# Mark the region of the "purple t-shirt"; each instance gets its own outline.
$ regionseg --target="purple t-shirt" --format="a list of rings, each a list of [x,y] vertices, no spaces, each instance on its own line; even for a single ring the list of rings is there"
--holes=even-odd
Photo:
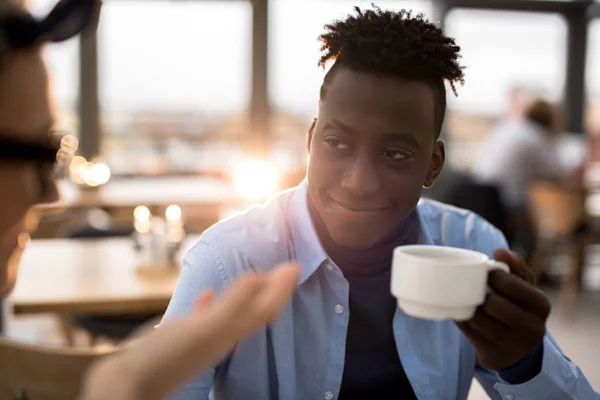
[[[355,250],[342,247],[333,241],[317,211],[309,199],[309,208],[313,222],[321,242],[329,256],[341,270],[349,284],[349,323],[347,331],[344,368],[339,400],[380,398],[417,399],[400,361],[393,332],[392,324],[397,305],[396,300],[390,293],[391,265],[393,251],[396,246],[418,243],[418,218],[416,214],[412,215],[400,226],[388,234],[370,249],[362,250]]]

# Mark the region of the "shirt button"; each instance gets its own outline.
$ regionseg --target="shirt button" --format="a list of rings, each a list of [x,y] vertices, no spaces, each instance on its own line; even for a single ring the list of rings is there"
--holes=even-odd
[[[515,398],[515,396],[511,394],[506,394],[503,396],[505,400],[514,400]]]
[[[329,264],[326,265],[327,270],[331,271],[335,270],[334,269],[333,265]]]
[[[334,396],[332,392],[328,391],[327,391],[324,396],[325,399],[328,400],[332,400]]]
[[[344,312],[344,308],[343,306],[338,304],[338,305],[335,306],[335,312],[338,314],[342,314]]]

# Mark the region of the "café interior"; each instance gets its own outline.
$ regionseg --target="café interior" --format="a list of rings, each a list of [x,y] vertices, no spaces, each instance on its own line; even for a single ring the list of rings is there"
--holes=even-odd
[[[195,0],[105,0],[98,30],[44,50],[59,108],[58,130],[69,135],[61,139],[77,153],[59,184],[61,200],[35,208],[38,226],[22,258],[16,290],[2,302],[0,333],[7,338],[47,349],[46,356],[75,349],[90,358],[118,347],[123,341],[153,327],[167,307],[177,283],[183,255],[209,226],[304,180],[306,165],[306,133],[317,106],[318,89],[324,73],[317,65],[319,54],[318,36],[324,24],[352,11],[353,4],[368,6],[370,1],[308,0],[213,1]],[[600,109],[600,0],[383,0],[376,3],[382,8],[411,9],[439,22],[463,49],[466,81],[457,98],[450,98],[442,136],[448,147],[446,168],[437,185],[423,195],[452,204],[452,183],[473,171],[476,155],[489,134],[514,106],[510,93],[516,89],[527,98],[544,98],[562,110],[558,163],[572,172],[566,182],[530,182],[528,215],[534,227],[536,249],[530,256],[540,289],[550,297],[553,307],[549,322],[553,335],[596,388],[600,388]],[[24,0],[33,13],[44,14],[53,4],[53,0]],[[469,398],[475,400],[487,397],[475,383]],[[136,14],[139,20],[133,27],[129,16]]]

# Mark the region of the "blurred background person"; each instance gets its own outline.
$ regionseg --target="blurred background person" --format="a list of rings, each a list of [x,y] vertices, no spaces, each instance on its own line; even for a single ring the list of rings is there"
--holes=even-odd
[[[537,99],[525,106],[522,120],[517,118],[491,133],[485,140],[474,167],[473,173],[477,181],[498,186],[500,190],[504,204],[510,211],[516,213],[526,211],[528,207],[527,202],[527,189],[532,182],[540,179],[559,180],[565,177],[558,160],[556,145],[556,139],[560,131],[557,122],[558,109],[546,100]]]
[[[505,122],[524,119],[525,111],[529,103],[536,99],[535,90],[524,85],[513,85],[508,92],[508,102],[505,113],[502,118],[501,121]]]
[[[530,218],[531,212],[528,197],[528,190],[533,183],[542,180],[560,182],[566,178],[566,173],[559,162],[559,156],[556,145],[558,136],[561,132],[558,107],[543,99],[539,98],[523,102],[522,96],[513,108],[513,117],[495,128],[485,139],[473,170],[473,175],[476,185],[488,185],[490,192],[497,188],[499,197],[497,213],[504,222],[503,228],[513,247],[529,260],[534,252],[536,232]]]
[[[477,212],[482,209],[471,205],[469,200],[464,198],[463,193],[474,185],[471,170],[467,171],[458,169],[449,162],[444,168],[436,184],[425,192],[425,196],[433,199],[460,207],[471,209]],[[496,132],[501,132],[507,129],[516,122],[521,122],[524,118],[524,114],[527,104],[531,102],[533,98],[533,90],[523,85],[512,85],[508,91],[507,102],[504,112],[494,123],[486,137],[496,136]],[[506,234],[503,220],[503,216],[498,215],[489,217],[492,222]],[[460,146],[460,144],[454,144],[452,140],[452,132],[443,135],[447,145],[448,153],[452,154],[453,150],[453,146]]]

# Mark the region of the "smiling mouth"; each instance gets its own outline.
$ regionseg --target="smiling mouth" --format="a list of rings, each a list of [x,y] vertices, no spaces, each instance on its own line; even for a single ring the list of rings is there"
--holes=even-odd
[[[389,208],[385,206],[356,205],[350,204],[343,202],[338,201],[330,197],[330,200],[335,204],[349,211],[354,212],[370,213],[386,211]]]

